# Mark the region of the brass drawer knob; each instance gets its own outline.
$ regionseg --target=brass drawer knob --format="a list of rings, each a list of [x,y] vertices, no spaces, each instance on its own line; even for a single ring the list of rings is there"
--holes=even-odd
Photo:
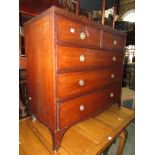
[[[110,97],[113,98],[114,94],[112,93],[110,93]]]
[[[117,45],[117,40],[114,40],[113,44],[116,45]]]
[[[85,56],[84,55],[80,55],[80,60],[82,63],[85,59]]]
[[[86,38],[86,34],[83,32],[81,32],[80,35],[80,39],[83,40]]]
[[[116,61],[116,57],[114,55],[112,59],[114,61]]]
[[[30,97],[27,99],[32,100],[32,98]]]
[[[80,111],[84,111],[85,108],[84,105],[80,105]]]
[[[115,77],[115,75],[113,74],[111,74],[111,78],[114,79]]]
[[[84,80],[80,79],[82,80],[79,80],[79,85],[82,86],[84,85]]]

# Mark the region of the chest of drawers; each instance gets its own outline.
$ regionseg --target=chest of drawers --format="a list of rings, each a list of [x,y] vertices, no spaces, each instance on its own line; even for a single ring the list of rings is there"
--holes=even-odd
[[[120,96],[122,76],[123,61],[124,55],[123,49],[125,45],[125,34],[116,30],[107,27],[89,20],[83,19],[80,17],[53,6],[38,16],[27,22],[24,27],[26,53],[27,59],[28,92],[29,100],[29,106],[31,113],[35,115],[38,119],[48,127],[51,132],[53,143],[53,149],[57,150],[60,146],[63,135],[67,129],[76,123],[94,116],[102,112],[110,105],[115,103],[120,104]]]

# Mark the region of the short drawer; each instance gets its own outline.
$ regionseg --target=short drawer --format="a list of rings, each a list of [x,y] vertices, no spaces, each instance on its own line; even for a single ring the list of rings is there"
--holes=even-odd
[[[62,99],[66,97],[72,97],[80,95],[84,93],[92,91],[108,85],[113,84],[117,82],[121,82],[122,78],[122,67],[113,68],[108,68],[95,70],[78,72],[74,72],[68,73],[58,74],[57,81],[57,92],[58,98]]]
[[[114,103],[118,103],[120,100],[120,95],[121,87],[120,85],[116,85],[111,87],[110,87],[103,90],[97,91],[81,97],[64,102],[60,104],[60,128],[64,128],[68,126],[78,122],[83,119],[88,118],[94,115],[94,114],[98,114],[103,111],[106,107],[107,106]]]
[[[110,65],[115,66],[121,65],[123,64],[124,52],[105,51],[100,50],[88,49],[82,48],[78,48],[63,46],[58,46],[57,49],[58,50],[57,57],[57,69],[60,70],[72,70],[84,68],[92,68],[110,66]]]
[[[89,26],[87,26],[77,22],[74,22],[65,18],[57,16],[57,39],[60,41],[76,44],[81,45],[92,46],[96,47],[100,47],[100,39],[101,31],[97,29],[93,28]]]
[[[125,46],[125,41],[126,41],[124,36],[119,36],[108,32],[104,32],[103,30],[102,37],[103,48],[109,50],[123,50]]]

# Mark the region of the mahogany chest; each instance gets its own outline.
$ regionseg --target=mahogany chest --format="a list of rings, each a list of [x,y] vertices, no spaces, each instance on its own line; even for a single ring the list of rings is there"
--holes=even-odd
[[[27,62],[28,89],[29,103],[29,107],[32,114],[36,116],[39,120],[47,126],[51,132],[54,149],[57,150],[60,146],[63,135],[67,129],[76,123],[94,116],[102,112],[110,105],[116,103],[120,106],[120,99],[122,75],[125,41],[126,35],[119,31],[83,18],[74,14],[53,6],[49,9],[27,22],[24,27],[25,43]]]

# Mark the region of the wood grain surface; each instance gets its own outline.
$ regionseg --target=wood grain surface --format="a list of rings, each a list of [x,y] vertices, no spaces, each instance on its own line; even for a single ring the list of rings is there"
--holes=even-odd
[[[115,84],[116,83],[121,83],[122,75],[122,68],[120,67],[118,68],[108,68],[92,70],[88,71],[78,72],[73,72],[61,74],[58,75],[57,84],[58,84],[57,91],[58,98],[62,98],[72,96],[81,95],[84,93],[90,92],[97,89],[102,88],[106,86]],[[84,83],[81,83],[82,82]]]
[[[59,41],[61,41],[70,43],[74,43],[78,45],[82,44],[83,45],[94,46],[99,48],[100,46],[100,39],[101,31],[93,28],[89,26],[81,24],[81,23],[69,20],[66,20],[66,18],[60,17],[58,15],[57,20],[57,32],[58,30],[57,37]],[[81,32],[82,33],[84,37],[83,39],[79,36],[81,36]]]
[[[118,67],[123,64],[124,53],[120,51],[120,52],[111,51],[101,50],[97,50],[93,49],[83,48],[64,46],[58,46],[57,49],[58,53],[57,62],[57,67],[58,71],[63,71],[74,70],[81,69],[79,70],[93,68],[105,67],[109,66],[114,67],[118,66]],[[80,56],[84,56],[83,61],[80,61]],[[115,56],[116,60],[112,60]]]
[[[120,84],[116,84],[118,85],[114,85],[108,88],[102,89],[98,91],[90,93],[91,94],[84,95],[77,98],[60,103],[60,128],[64,128],[78,122],[80,120],[82,120],[90,117],[90,115],[92,116],[99,113],[104,110],[109,106],[112,104],[117,103],[119,102],[120,98],[120,93],[121,89],[120,88]],[[110,95],[112,92],[113,96],[111,97]]]
[[[53,149],[58,151],[64,134],[71,125],[85,119],[92,117],[105,109],[105,105],[117,102],[119,106],[123,60],[123,48],[125,40],[125,34],[111,28],[107,28],[100,24],[96,24],[86,19],[85,21],[78,16],[56,7],[51,7],[51,8],[30,20],[26,23],[24,25],[25,45],[28,81],[28,90],[29,108],[32,114],[50,129],[53,141]],[[109,98],[109,93],[112,94],[108,90],[114,91],[112,101]],[[119,83],[118,87],[111,90],[111,88],[115,83]],[[80,109],[86,107],[85,112],[79,112],[79,105]],[[88,93],[95,93],[87,98]],[[103,89],[98,93],[95,92],[100,89]],[[106,87],[110,87],[105,92]],[[114,78],[110,78],[113,74]]]
[[[51,38],[51,33],[53,33],[53,28],[51,28],[52,22],[53,24],[52,16],[45,15],[44,17],[39,20],[36,20],[35,22],[25,26],[24,28],[25,36],[25,45],[27,61],[27,70],[28,90],[29,106],[32,113],[45,124],[51,129],[51,127],[54,131],[56,128],[56,113],[55,96],[54,92],[55,78],[55,57],[53,57],[54,49],[53,51],[54,45],[54,40],[55,39]]]

